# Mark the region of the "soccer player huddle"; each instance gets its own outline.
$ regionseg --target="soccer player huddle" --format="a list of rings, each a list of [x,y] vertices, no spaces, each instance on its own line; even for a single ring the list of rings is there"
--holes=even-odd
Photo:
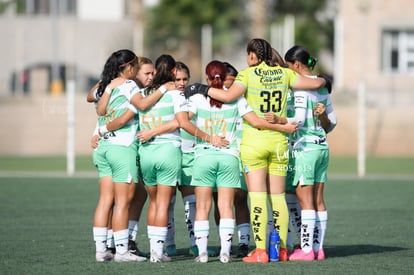
[[[230,63],[213,60],[205,67],[205,78],[207,85],[196,83],[190,85],[190,70],[184,63],[175,61],[171,55],[162,54],[153,63],[148,58],[138,57],[130,50],[117,50],[107,59],[99,82],[89,91],[87,101],[95,102],[98,120],[90,145],[94,148],[93,161],[99,173],[99,200],[94,214],[93,233],[96,250],[96,261],[139,262],[148,260],[152,262],[170,262],[177,253],[175,242],[174,207],[177,190],[181,192],[184,204],[185,220],[189,242],[189,254],[194,256],[196,262],[206,263],[215,255],[221,263],[230,263],[236,256],[248,263],[266,263],[270,261],[308,261],[325,259],[323,244],[328,216],[322,193],[327,179],[329,152],[326,135],[337,125],[330,98],[331,86],[329,79],[313,75],[312,71],[317,61],[302,46],[295,46],[287,51],[284,61],[266,40],[256,38],[248,42],[247,49],[247,68],[238,72]],[[139,250],[136,243],[139,221],[147,196],[149,200],[147,214],[147,232],[150,250],[147,254]],[[209,214],[213,205],[216,226],[220,237],[220,251],[208,250],[208,239],[210,232]],[[273,230],[279,235],[276,258],[272,252],[269,260],[269,235]],[[236,229],[238,238],[237,252],[230,250]],[[251,233],[255,247],[250,251],[249,245]],[[295,234],[300,244],[294,247]]]

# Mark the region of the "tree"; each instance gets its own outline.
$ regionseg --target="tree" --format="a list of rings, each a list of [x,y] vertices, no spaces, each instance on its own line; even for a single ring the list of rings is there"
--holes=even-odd
[[[333,16],[329,13],[335,3],[333,0],[297,0],[293,1],[289,0],[277,0],[273,6],[272,10],[276,16],[275,19],[276,22],[285,15],[290,14],[295,16],[295,44],[303,45],[305,47],[310,51],[312,55],[317,55],[323,49],[333,52],[334,29]]]
[[[8,8],[13,4],[16,6],[12,8],[14,8],[16,13],[23,13],[24,11],[24,1],[22,0],[6,0],[4,1],[0,1],[0,14],[3,14],[7,9]]]
[[[238,31],[243,29],[246,24],[243,8],[243,4],[245,0],[205,0],[201,1],[187,0],[160,0],[160,4],[152,8],[148,14],[148,21],[146,33],[146,44],[148,49],[150,49],[150,55],[158,55],[163,52],[173,53],[176,60],[182,60],[187,63],[193,62],[189,67],[200,68],[201,64],[199,63],[201,35],[201,29],[203,25],[208,24],[212,26],[213,32],[213,49],[216,54],[231,52],[233,44],[240,45],[245,43],[247,33],[242,33]]]
[[[327,3],[334,3],[333,0],[243,0],[204,0],[200,1],[188,0],[160,0],[158,5],[152,8],[146,13],[147,19],[145,41],[150,57],[157,56],[161,53],[171,53],[176,59],[189,63],[190,68],[200,68],[200,53],[201,29],[204,24],[211,24],[213,31],[213,46],[214,56],[223,56],[227,59],[234,57],[234,53],[245,49],[248,40],[253,37],[261,37],[270,40],[266,36],[269,32],[272,23],[281,22],[286,14],[294,14],[296,21],[295,40],[297,44],[302,44],[310,50],[312,54],[317,55],[321,49],[333,49],[333,20],[324,16]],[[263,27],[267,30],[259,29]]]

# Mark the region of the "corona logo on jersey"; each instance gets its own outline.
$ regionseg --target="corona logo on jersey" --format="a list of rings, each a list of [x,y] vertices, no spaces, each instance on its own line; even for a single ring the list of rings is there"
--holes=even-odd
[[[283,74],[283,70],[282,70],[279,68],[274,68],[266,70],[265,70],[261,68],[256,68],[255,71],[254,71],[256,75],[261,77],[260,79],[260,83],[264,85],[269,85],[269,84],[273,85],[280,81],[282,78]]]

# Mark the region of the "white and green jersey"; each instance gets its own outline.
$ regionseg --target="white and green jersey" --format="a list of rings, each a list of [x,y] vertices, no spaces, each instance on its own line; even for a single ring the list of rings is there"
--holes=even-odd
[[[196,138],[183,129],[180,129],[181,141],[182,142],[181,147],[181,151],[184,153],[193,153],[195,149],[196,142]],[[195,126],[195,121],[193,117],[190,122],[194,124]]]
[[[127,80],[119,86],[115,88],[112,92],[107,106],[105,116],[98,117],[99,126],[102,126],[120,116],[128,109],[132,110],[137,115],[137,110],[130,102],[131,98],[137,93],[138,93],[139,89],[135,82],[131,80]],[[138,116],[136,115],[121,128],[107,133],[103,137],[103,139],[113,144],[128,146],[130,146],[136,139]]]
[[[144,129],[153,129],[160,125],[165,124],[175,119],[175,114],[181,112],[187,112],[187,106],[186,101],[184,95],[180,91],[176,90],[172,90],[167,92],[162,96],[158,102],[149,109],[145,111],[139,111],[139,128],[143,130]],[[176,147],[181,147],[181,139],[179,130],[178,129],[171,132],[163,133],[154,137],[154,138],[147,142],[149,144],[155,144],[168,143],[173,142]],[[145,96],[143,92],[143,96]]]
[[[236,102],[224,104],[219,108],[210,105],[210,98],[200,94],[196,94],[190,98],[188,107],[189,111],[194,114],[196,125],[199,129],[205,132],[211,136],[216,135],[223,136],[231,143],[227,146],[222,148],[218,148],[203,140],[197,139],[195,148],[196,152],[197,156],[200,149],[213,148],[230,154],[239,157],[240,137],[240,125],[242,121],[241,117],[253,111],[244,97],[239,98]]]
[[[326,88],[322,88],[318,92],[312,91],[294,91],[294,107],[295,111],[294,119],[299,125],[299,129],[294,134],[290,135],[290,142],[294,150],[313,150],[328,149],[328,145],[326,133],[322,127],[318,115],[313,113],[319,102],[326,106],[327,113],[333,111],[332,105],[329,94]]]

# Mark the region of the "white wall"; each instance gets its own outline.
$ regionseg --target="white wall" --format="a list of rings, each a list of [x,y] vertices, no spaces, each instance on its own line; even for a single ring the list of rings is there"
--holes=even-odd
[[[122,19],[124,15],[124,1],[116,0],[103,0],[105,1],[99,0],[77,0],[77,10],[79,20],[85,20],[108,21],[118,21]]]

